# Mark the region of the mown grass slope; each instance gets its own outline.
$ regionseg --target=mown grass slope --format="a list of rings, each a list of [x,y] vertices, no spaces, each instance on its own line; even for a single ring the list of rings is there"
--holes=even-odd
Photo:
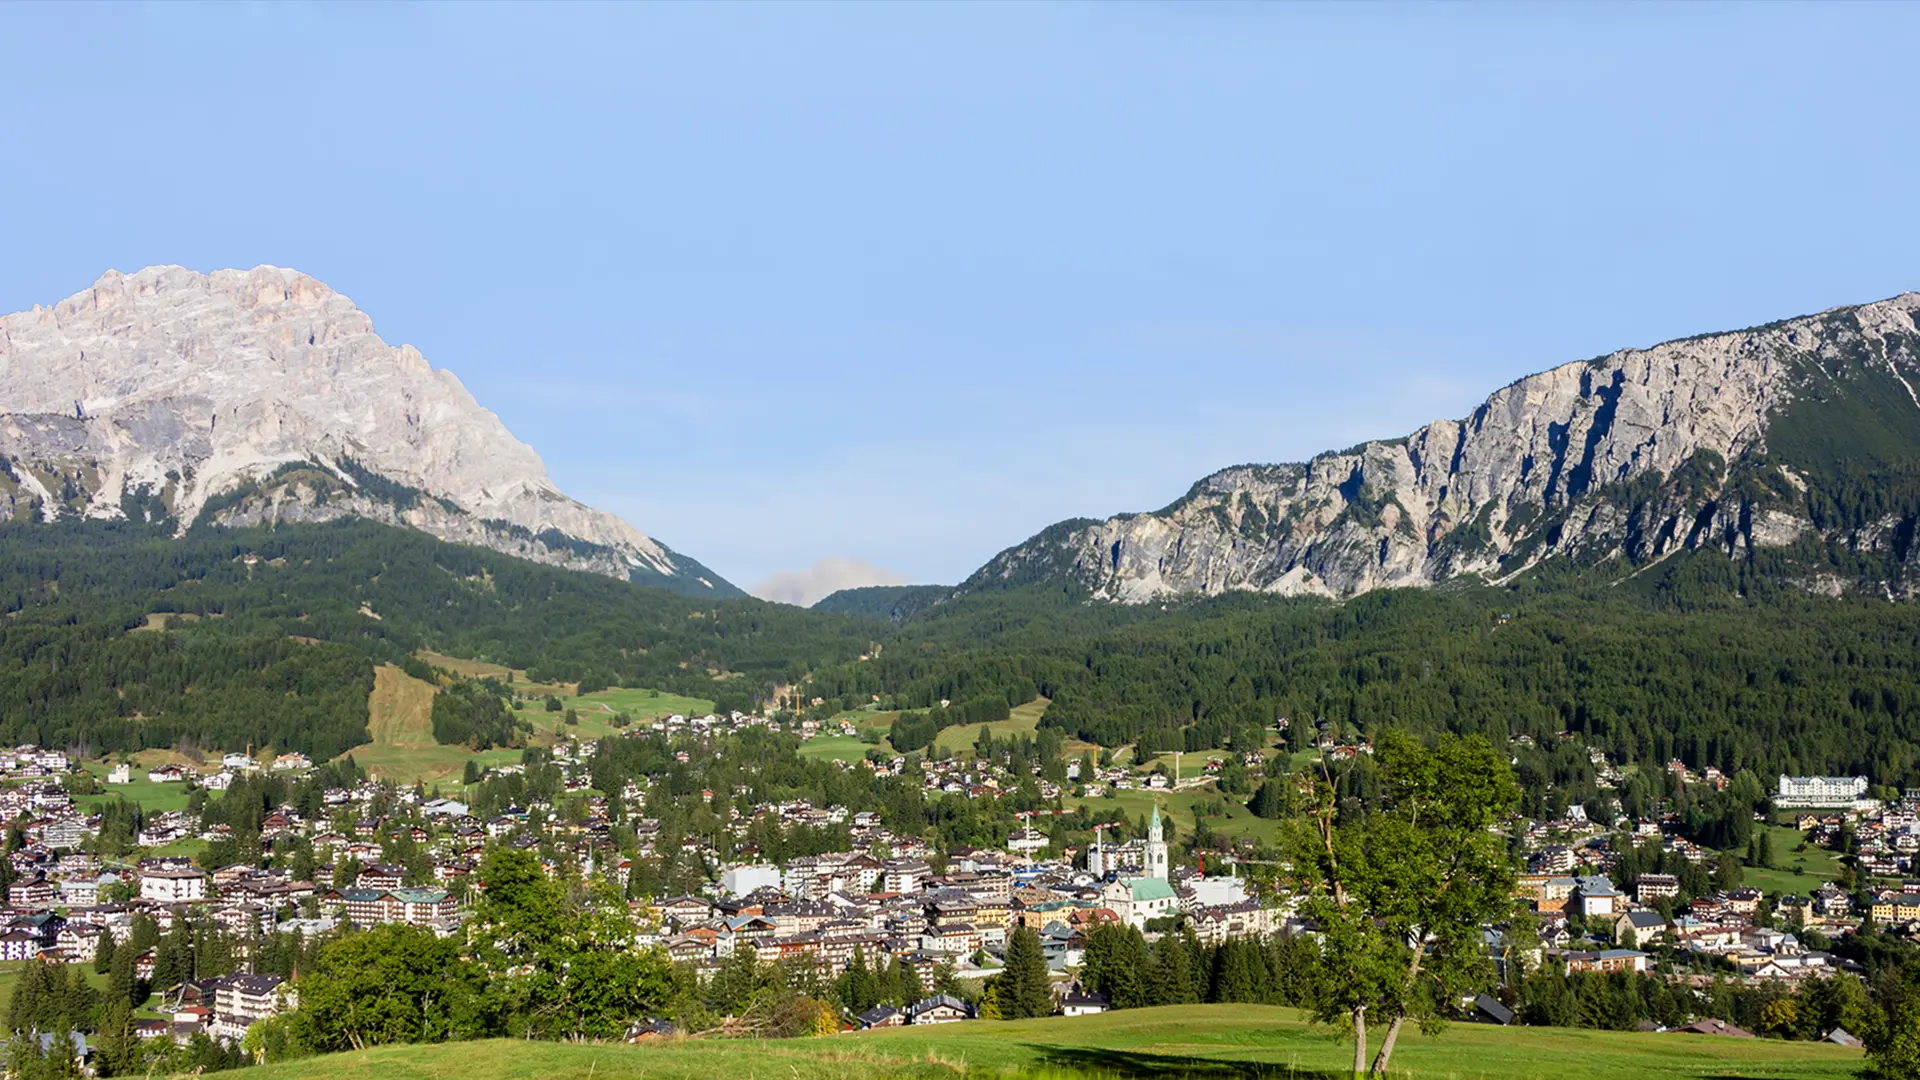
[[[1007,720],[977,724],[959,725],[945,729],[936,736],[935,743],[940,748],[959,754],[970,755],[983,729],[991,731],[995,738],[1004,738],[1018,734],[1033,736],[1049,702],[1043,697],[1012,708]]]
[[[843,1080],[975,1077],[1141,1080],[1151,1077],[1235,1080],[1333,1077],[1351,1063],[1351,1048],[1324,1029],[1309,1026],[1293,1010],[1258,1006],[1182,1006],[1081,1018],[956,1024],[784,1041],[671,1041],[639,1046],[591,1046],[497,1040],[437,1047],[396,1047],[335,1055],[249,1071],[253,1080],[424,1080],[456,1077],[460,1080],[719,1080]],[[1812,1080],[1851,1077],[1861,1062],[1859,1053],[1830,1045],[1675,1034],[1645,1034],[1455,1025],[1435,1039],[1408,1032],[1395,1056],[1396,1073],[1410,1077],[1506,1080],[1607,1080],[1630,1077],[1654,1080]]]

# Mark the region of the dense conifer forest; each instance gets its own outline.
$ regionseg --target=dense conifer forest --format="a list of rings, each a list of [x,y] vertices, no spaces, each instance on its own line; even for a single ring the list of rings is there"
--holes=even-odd
[[[103,750],[192,743],[223,747],[276,745],[328,758],[366,740],[366,699],[375,662],[405,663],[422,647],[527,669],[532,678],[662,688],[743,709],[824,698],[818,712],[878,704],[905,711],[900,749],[925,746],[943,726],[1003,718],[1011,705],[1048,697],[1043,729],[1144,753],[1259,744],[1281,719],[1297,748],[1327,732],[1358,740],[1389,727],[1482,734],[1501,746],[1520,735],[1546,749],[1565,730],[1623,762],[1681,761],[1728,771],[1864,773],[1883,785],[1920,784],[1920,611],[1873,596],[1821,597],[1787,584],[1787,567],[1710,552],[1684,554],[1625,582],[1574,564],[1555,565],[1510,584],[1377,592],[1344,603],[1238,595],[1129,606],[1090,601],[1068,584],[957,593],[904,616],[894,603],[863,605],[869,616],[808,611],[749,599],[705,600],[527,562],[365,522],[244,530],[197,528],[179,540],[138,524],[98,523],[0,526],[0,739]],[[449,698],[434,716],[445,741],[489,745],[506,739],[505,720],[481,703]],[[1553,765],[1575,783],[1587,763]]]

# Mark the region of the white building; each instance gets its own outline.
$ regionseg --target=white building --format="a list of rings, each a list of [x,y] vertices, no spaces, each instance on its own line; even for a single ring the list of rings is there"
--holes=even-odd
[[[143,869],[140,873],[140,895],[144,899],[161,903],[176,903],[197,901],[205,898],[207,891],[207,875],[196,868],[186,868]]]
[[[1026,827],[1011,834],[1006,846],[1010,851],[1030,855],[1035,852],[1043,850],[1049,845],[1050,841],[1047,835],[1030,827]]]
[[[1194,907],[1219,907],[1240,904],[1250,899],[1245,880],[1235,877],[1216,877],[1191,879],[1187,884],[1193,895]]]
[[[280,1014],[296,1006],[295,992],[282,976],[238,974],[226,977],[216,989],[212,1032],[218,1037],[229,1040],[241,1039],[252,1023]]]
[[[1148,921],[1178,914],[1178,897],[1169,883],[1163,878],[1142,877],[1113,882],[1106,885],[1102,891],[1102,902],[1122,920],[1144,931]]]
[[[1618,911],[1622,897],[1606,875],[1592,875],[1577,878],[1574,893],[1574,902],[1583,917],[1593,918],[1613,915]]]
[[[780,867],[771,865],[748,865],[735,867],[724,872],[722,876],[722,885],[728,896],[743,897],[759,888],[779,889],[782,883]]]
[[[911,894],[919,891],[922,885],[931,874],[930,866],[922,860],[911,858],[888,859],[883,865],[882,891],[892,893]]]
[[[1865,776],[1842,777],[1822,776],[1792,777],[1783,774],[1779,777],[1775,805],[1782,807],[1811,808],[1854,808],[1870,801],[1864,798],[1869,783]]]

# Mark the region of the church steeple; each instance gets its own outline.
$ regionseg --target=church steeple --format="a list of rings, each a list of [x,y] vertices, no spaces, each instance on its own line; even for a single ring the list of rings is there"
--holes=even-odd
[[[1153,808],[1149,823],[1145,851],[1145,876],[1149,878],[1170,879],[1168,846],[1165,840],[1157,803]]]

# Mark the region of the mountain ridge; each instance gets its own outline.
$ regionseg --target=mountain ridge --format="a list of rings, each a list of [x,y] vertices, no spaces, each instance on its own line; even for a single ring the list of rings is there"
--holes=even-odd
[[[519,440],[445,368],[435,369],[412,345],[389,346],[353,302],[307,274],[272,266],[201,273],[178,266],[153,266],[128,275],[110,270],[89,288],[51,305],[0,318],[0,517],[51,520],[59,517],[173,519],[182,530],[200,519],[242,526],[360,516],[546,563],[711,595],[739,595],[730,583],[618,518],[570,499],[552,482],[536,450]]]
[[[1060,522],[997,555],[961,585],[966,590],[1069,579],[1106,598],[1137,603],[1173,595],[1241,591],[1348,597],[1384,587],[1427,586],[1471,575],[1498,581],[1560,555],[1621,558],[1638,567],[1688,547],[1719,547],[1734,555],[1810,543],[1838,544],[1888,557],[1896,568],[1881,584],[1892,594],[1912,595],[1916,573],[1911,496],[1873,520],[1842,529],[1817,521],[1830,488],[1847,471],[1920,462],[1920,294],[1910,292],[1880,301],[1574,361],[1511,381],[1462,419],[1435,421],[1404,437],[1371,441],[1295,463],[1232,466],[1207,475],[1162,510]],[[1818,571],[1803,584],[1820,592],[1855,585]]]

